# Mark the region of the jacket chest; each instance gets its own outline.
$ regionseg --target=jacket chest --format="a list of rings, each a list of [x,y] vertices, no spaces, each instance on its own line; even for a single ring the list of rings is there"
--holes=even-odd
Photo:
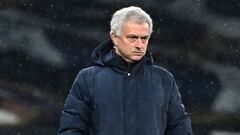
[[[106,104],[117,104],[119,105],[125,101],[131,100],[135,100],[137,102],[144,102],[149,103],[154,102],[163,103],[164,97],[163,87],[161,83],[161,79],[158,77],[152,74],[153,75],[148,75],[140,74],[134,75],[126,73],[127,74],[114,74],[106,76],[96,77],[94,81],[94,98],[95,98],[97,102],[103,102]]]

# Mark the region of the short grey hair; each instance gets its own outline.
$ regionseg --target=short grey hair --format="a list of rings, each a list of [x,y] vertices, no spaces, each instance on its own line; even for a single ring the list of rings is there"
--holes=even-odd
[[[126,7],[119,10],[114,13],[111,20],[110,25],[111,30],[110,33],[114,33],[118,36],[120,36],[123,24],[127,22],[128,21],[134,21],[138,23],[142,23],[146,22],[149,26],[149,32],[150,36],[152,32],[152,26],[153,28],[152,20],[149,14],[148,14],[139,7],[131,6],[130,7]]]

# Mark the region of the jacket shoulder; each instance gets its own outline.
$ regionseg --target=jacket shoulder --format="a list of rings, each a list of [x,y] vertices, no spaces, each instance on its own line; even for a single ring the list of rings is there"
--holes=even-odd
[[[90,66],[85,68],[84,68],[79,71],[78,76],[90,77],[95,75],[102,70],[102,68],[98,66]]]
[[[151,69],[154,73],[159,74],[162,76],[164,76],[172,78],[173,76],[171,72],[164,68],[158,65],[153,65],[152,64]]]

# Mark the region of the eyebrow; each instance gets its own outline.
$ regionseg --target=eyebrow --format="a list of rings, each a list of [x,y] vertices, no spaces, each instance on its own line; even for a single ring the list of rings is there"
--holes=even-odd
[[[127,35],[128,38],[137,38],[146,39],[150,37],[148,35],[144,36],[136,36],[138,35],[130,34],[132,35]]]

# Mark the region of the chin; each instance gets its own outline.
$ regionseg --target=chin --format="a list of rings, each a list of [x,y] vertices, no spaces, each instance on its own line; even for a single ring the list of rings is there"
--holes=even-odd
[[[130,60],[135,61],[139,61],[144,57],[142,56],[135,56]]]

